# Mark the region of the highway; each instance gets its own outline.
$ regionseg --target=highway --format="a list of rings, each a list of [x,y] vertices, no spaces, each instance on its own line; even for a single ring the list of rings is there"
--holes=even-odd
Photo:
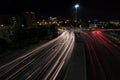
[[[28,52],[14,60],[8,63],[1,66],[0,67],[0,80],[52,80],[59,79],[59,75],[60,77],[64,76],[61,74],[66,70],[64,70],[69,61],[69,60],[71,57],[74,46],[75,40],[75,36],[73,31],[65,31],[58,37],[52,40],[41,46],[40,46],[33,50],[29,52]]]
[[[118,45],[116,44],[104,35],[102,30],[97,30],[93,31],[79,31],[79,33],[78,33],[82,42],[85,44],[85,50],[86,48],[85,52],[86,58],[87,74],[87,80],[120,80],[120,45]]]
[[[115,42],[109,38],[104,34],[105,31],[109,31],[107,30],[101,30],[83,31],[78,29],[76,30],[75,28],[75,35],[73,30],[65,31],[59,36],[43,45],[38,47],[35,49],[31,51],[26,53],[12,61],[11,61],[8,63],[1,66],[0,67],[0,80],[120,80],[120,45]]]

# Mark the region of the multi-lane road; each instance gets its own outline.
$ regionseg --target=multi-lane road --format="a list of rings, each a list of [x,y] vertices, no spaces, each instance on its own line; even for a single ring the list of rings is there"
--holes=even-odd
[[[58,80],[69,79],[71,78],[63,78],[65,77],[69,77],[69,73],[70,75],[72,77],[78,77],[76,78],[72,78],[70,79],[72,80],[114,80],[120,80],[120,45],[115,43],[113,41],[103,34],[103,30],[86,31],[76,30],[75,34],[74,35],[74,31],[72,30],[68,31],[64,31],[60,36],[33,50],[24,54],[23,55],[8,63],[1,66],[0,67],[0,80]],[[70,63],[68,62],[73,62],[77,64],[75,64],[67,65]],[[82,46],[80,48],[78,43],[82,44]],[[76,54],[74,55],[76,56],[72,56],[72,53]],[[75,44],[77,44],[78,45],[74,47]],[[80,52],[79,53],[80,50],[85,50]],[[73,59],[71,61],[71,55]],[[67,70],[68,66],[73,66],[68,68]],[[76,34],[77,35],[75,39],[75,35]],[[73,73],[70,73],[68,72],[72,72],[73,71]],[[78,74],[77,75],[77,76],[74,75]]]
[[[67,65],[72,53],[72,51],[74,47],[75,37],[73,31],[65,31],[58,37],[43,45],[32,51],[25,54],[10,62],[4,65],[0,66],[0,80],[52,80],[59,79],[59,75],[60,76],[62,77],[62,73],[66,70],[64,70],[66,66]]]
[[[87,74],[87,80],[120,80],[120,45],[118,45],[113,42],[103,34],[103,30],[94,30],[96,31],[92,31],[88,32],[90,31],[84,32],[80,31],[78,34],[80,35],[80,39],[84,42],[86,51],[85,56],[86,54],[86,58]]]

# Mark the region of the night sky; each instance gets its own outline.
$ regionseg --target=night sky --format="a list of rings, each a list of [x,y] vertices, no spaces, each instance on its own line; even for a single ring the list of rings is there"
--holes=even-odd
[[[78,17],[81,18],[96,18],[105,19],[106,18],[111,19],[109,18],[114,19],[120,19],[120,8],[119,1],[115,0],[0,0],[1,5],[0,6],[0,13],[3,14],[10,14],[22,12],[27,11],[34,11],[38,13],[40,17],[41,16],[49,16],[66,17],[72,17],[74,15],[74,11],[75,11],[74,7],[73,7],[75,3],[79,3],[80,5],[80,7],[78,11]]]

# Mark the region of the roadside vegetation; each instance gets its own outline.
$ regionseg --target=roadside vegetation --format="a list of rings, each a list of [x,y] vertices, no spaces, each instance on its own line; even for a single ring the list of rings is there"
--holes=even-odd
[[[58,37],[57,25],[41,25],[41,26],[39,25],[31,27],[27,28],[29,27],[22,27],[19,25],[14,25],[14,28],[10,31],[12,31],[12,34],[8,33],[9,37],[9,41],[3,38],[0,38],[0,54],[1,54],[14,51],[16,50],[23,49],[25,47],[31,46],[45,41],[48,41],[56,37],[57,35]]]

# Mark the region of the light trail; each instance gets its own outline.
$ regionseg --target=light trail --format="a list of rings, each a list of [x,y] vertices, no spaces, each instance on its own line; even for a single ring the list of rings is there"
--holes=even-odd
[[[118,74],[120,74],[120,68],[119,70],[120,64],[120,46],[115,44],[115,43],[106,37],[103,33],[103,32],[108,31],[115,31],[112,29],[110,30],[97,30],[90,32],[83,32],[81,31],[79,32],[81,37],[80,38],[82,39],[86,46],[86,51],[87,67],[87,79],[90,80],[119,80],[120,78]],[[116,31],[118,31],[117,29]]]
[[[69,60],[73,50],[75,41],[75,37],[73,32],[71,31],[65,31],[58,37],[43,45],[25,54],[10,62],[2,66],[0,66],[0,79],[3,80],[12,80],[10,79],[17,80],[31,80],[39,79],[44,79],[44,80],[49,78],[53,79],[57,79],[55,78],[60,75],[59,73],[66,63],[67,60]]]

